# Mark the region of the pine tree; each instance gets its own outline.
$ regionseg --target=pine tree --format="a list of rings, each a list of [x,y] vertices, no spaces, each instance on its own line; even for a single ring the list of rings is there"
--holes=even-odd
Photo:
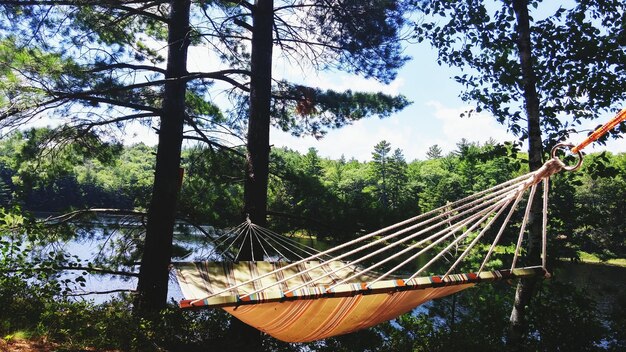
[[[391,146],[389,142],[382,140],[374,146],[374,150],[372,153],[372,161],[375,173],[378,179],[377,182],[379,189],[379,198],[381,203],[384,208],[388,208],[389,204],[388,199],[388,176],[390,167],[389,158],[389,153],[391,150]]]

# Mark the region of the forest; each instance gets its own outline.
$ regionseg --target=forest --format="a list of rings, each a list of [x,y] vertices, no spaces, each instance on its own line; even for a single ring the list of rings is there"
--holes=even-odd
[[[47,151],[50,129],[35,129],[13,134],[0,143],[0,160],[2,179],[3,231],[11,231],[16,221],[28,228],[28,239],[15,232],[3,240],[3,270],[21,267],[3,280],[3,307],[11,307],[2,313],[5,338],[22,329],[49,336],[71,350],[87,344],[105,349],[144,349],[152,329],[164,333],[157,343],[166,347],[186,342],[185,350],[195,350],[206,344],[225,344],[227,317],[216,311],[181,313],[172,305],[164,314],[159,326],[133,327],[127,307],[130,291],[106,304],[96,304],[76,299],[73,293],[80,293],[84,274],[59,276],[63,268],[80,269],[91,275],[126,275],[140,258],[141,246],[134,231],[123,233],[122,240],[86,263],[59,249],[47,254],[50,242],[80,236],[95,236],[87,229],[101,226],[101,220],[88,212],[81,220],[43,229],[42,218],[89,209],[100,209],[102,215],[120,209],[131,209],[144,216],[154,167],[155,148],[140,144],[130,146],[106,145],[85,151],[73,144]],[[322,159],[313,148],[306,155],[284,148],[272,149],[268,203],[270,228],[293,235],[312,236],[327,243],[342,243],[362,232],[373,230],[507,180],[526,172],[527,155],[514,144],[478,143],[461,140],[454,151],[445,156],[437,145],[430,147],[427,160],[406,161],[401,150],[384,140],[372,146],[372,161]],[[626,154],[600,153],[587,154],[581,171],[559,174],[552,181],[550,267],[556,277],[541,284],[539,299],[532,307],[534,337],[528,337],[527,349],[619,350],[624,347],[624,315],[626,292],[623,286],[601,283],[603,289],[613,290],[612,309],[602,308],[601,293],[575,283],[558,275],[573,265],[601,265],[590,262],[614,263],[618,269],[626,255],[626,242],[622,233],[626,223]],[[514,288],[510,283],[486,284],[466,293],[435,301],[427,310],[403,316],[392,323],[307,346],[315,350],[382,351],[471,349],[500,351]],[[183,150],[183,177],[179,218],[224,227],[241,221],[242,180],[240,176],[243,160],[229,153],[198,147]],[[300,351],[305,346],[269,340],[263,342],[268,350]],[[174,258],[188,254],[181,248]],[[567,324],[568,329],[546,329]],[[471,336],[473,343],[457,342]],[[27,275],[31,283],[20,281]],[[126,320],[112,323],[110,319]]]
[[[621,0],[576,0],[556,7],[546,1],[280,0],[230,1],[180,0],[0,0],[0,307],[0,349],[46,351],[449,351],[453,350],[482,351],[618,351],[626,348],[626,289],[623,282],[626,253],[626,153],[585,151],[582,169],[551,176],[548,206],[548,258],[542,257],[536,245],[541,237],[541,196],[530,201],[524,221],[517,213],[489,265],[517,254],[514,232],[529,225],[523,251],[529,262],[545,260],[551,278],[532,277],[488,283],[428,303],[407,314],[365,330],[308,343],[285,343],[263,334],[218,309],[181,311],[170,295],[172,262],[195,259],[213,232],[248,221],[299,241],[331,247],[502,183],[540,169],[554,146],[588,130],[582,127],[621,110],[626,99],[626,8]],[[321,138],[331,129],[348,129],[356,120],[391,117],[412,103],[405,95],[381,92],[328,89],[291,80],[279,74],[284,67],[348,74],[389,85],[412,59],[405,54],[406,46],[426,43],[436,52],[438,65],[460,69],[456,81],[460,98],[471,106],[459,119],[486,113],[508,129],[511,142],[459,140],[451,153],[433,144],[423,160],[408,160],[392,139],[371,142],[371,161],[359,161],[348,155],[337,160],[322,157],[314,147],[303,153],[270,143],[271,127],[298,136]],[[138,125],[154,131],[157,144],[129,143],[128,131]],[[248,262],[265,260],[252,238],[235,259]],[[623,137],[625,122],[602,134],[596,143]],[[87,244],[94,252],[86,259],[71,250]],[[110,283],[94,292],[90,284],[95,277]],[[124,282],[128,288],[115,288],[112,282]]]

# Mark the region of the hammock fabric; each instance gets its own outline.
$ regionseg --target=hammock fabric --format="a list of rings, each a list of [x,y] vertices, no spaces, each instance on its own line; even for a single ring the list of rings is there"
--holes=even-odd
[[[327,293],[326,288],[359,271],[354,267],[342,268],[344,263],[335,260],[315,269],[319,262],[306,262],[282,271],[278,269],[287,263],[281,262],[244,262],[232,263],[204,262],[175,264],[179,284],[185,297],[205,297],[242,282],[253,281],[237,288],[238,294],[223,293],[192,304],[193,300],[182,300],[181,307],[186,309],[220,307],[244,322],[278,339],[289,342],[307,342],[347,333],[373,326],[410,311],[422,303],[458,292],[481,282],[541,275],[546,273],[541,267],[483,272],[479,274],[454,274],[447,277],[439,276],[418,277],[408,280],[396,279],[379,281],[368,288],[367,282],[375,280],[375,276],[362,275],[357,278],[358,284],[340,284]],[[279,281],[285,276],[305,271],[315,267],[305,275],[299,275],[286,283],[250,296],[245,295],[257,289],[253,279],[267,273],[275,272],[264,278],[263,285]],[[305,283],[313,276],[320,275],[329,272],[335,272],[332,276],[287,295],[283,294],[287,287]]]

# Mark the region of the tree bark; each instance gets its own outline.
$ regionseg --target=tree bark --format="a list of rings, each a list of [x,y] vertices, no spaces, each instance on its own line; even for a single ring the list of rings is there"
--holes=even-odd
[[[539,103],[539,98],[536,86],[537,79],[533,68],[533,64],[530,22],[527,0],[514,0],[512,4],[517,19],[517,43],[522,73],[522,80],[529,141],[529,169],[533,171],[541,167],[543,151],[541,133]],[[536,285],[540,279],[538,276],[533,278],[521,279],[517,286],[514,304],[511,312],[507,343],[508,349],[512,351],[518,351],[523,350],[524,335],[527,329],[526,310],[534,294]],[[527,255],[528,261],[527,265],[537,264],[541,262],[540,254],[541,230],[541,206],[542,202],[540,197],[535,197],[529,216]]]
[[[143,315],[148,315],[157,312],[166,306],[169,272],[172,249],[173,232],[180,177],[179,173],[185,110],[186,82],[182,80],[171,80],[165,83],[160,123],[152,197],[148,211],[146,235],[137,288],[138,294],[135,304],[136,313]],[[173,0],[169,2],[171,8],[168,32],[168,54],[165,79],[184,77],[186,73],[187,55],[189,43],[189,32],[190,0]]]
[[[273,0],[256,0],[252,12],[251,76],[250,89],[250,100],[247,143],[247,152],[244,189],[244,213],[252,222],[261,226],[266,226],[267,204],[267,193],[269,173],[271,91],[273,34]],[[233,351],[262,351],[261,332],[233,317],[230,331]],[[248,236],[249,241],[242,249],[238,256],[239,260],[263,260],[262,248]]]
[[[244,188],[244,211],[252,222],[262,226],[266,225],[268,179],[269,175],[270,133],[270,119],[273,35],[273,0],[257,0],[253,9],[253,20],[252,29],[250,100],[247,142],[247,149],[246,170]],[[244,260],[252,260],[257,259],[257,252],[255,247],[254,259],[251,252],[240,253]],[[246,246],[246,250],[252,246]]]

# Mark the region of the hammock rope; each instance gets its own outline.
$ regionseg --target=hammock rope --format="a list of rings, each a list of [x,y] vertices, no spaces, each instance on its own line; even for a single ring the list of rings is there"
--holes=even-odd
[[[546,274],[549,178],[562,170],[573,171],[581,167],[583,159],[582,149],[605,134],[626,119],[626,108],[613,119],[590,135],[580,145],[558,144],[552,150],[549,159],[541,168],[432,210],[325,250],[320,251],[247,221],[218,237],[213,251],[235,259],[235,263],[185,262],[176,271],[187,300],[180,302],[184,308],[222,307],[245,322],[282,340],[291,342],[310,341],[365,328],[393,318],[428,300],[449,295],[472,286],[477,282]],[[541,230],[540,265],[519,267],[532,208],[537,195],[541,195]],[[489,271],[490,261],[514,218],[519,225],[513,252],[510,258],[510,270]],[[246,243],[254,250],[255,240],[266,258],[276,260],[271,262],[236,262]],[[480,255],[488,247],[475,270],[459,269],[471,254]],[[566,165],[556,154],[564,150],[577,158],[573,165]],[[441,266],[447,262],[444,275],[424,276],[435,264]],[[420,258],[426,258],[426,262],[412,269]],[[380,267],[392,267],[379,273]],[[540,185],[544,192],[537,192]]]

